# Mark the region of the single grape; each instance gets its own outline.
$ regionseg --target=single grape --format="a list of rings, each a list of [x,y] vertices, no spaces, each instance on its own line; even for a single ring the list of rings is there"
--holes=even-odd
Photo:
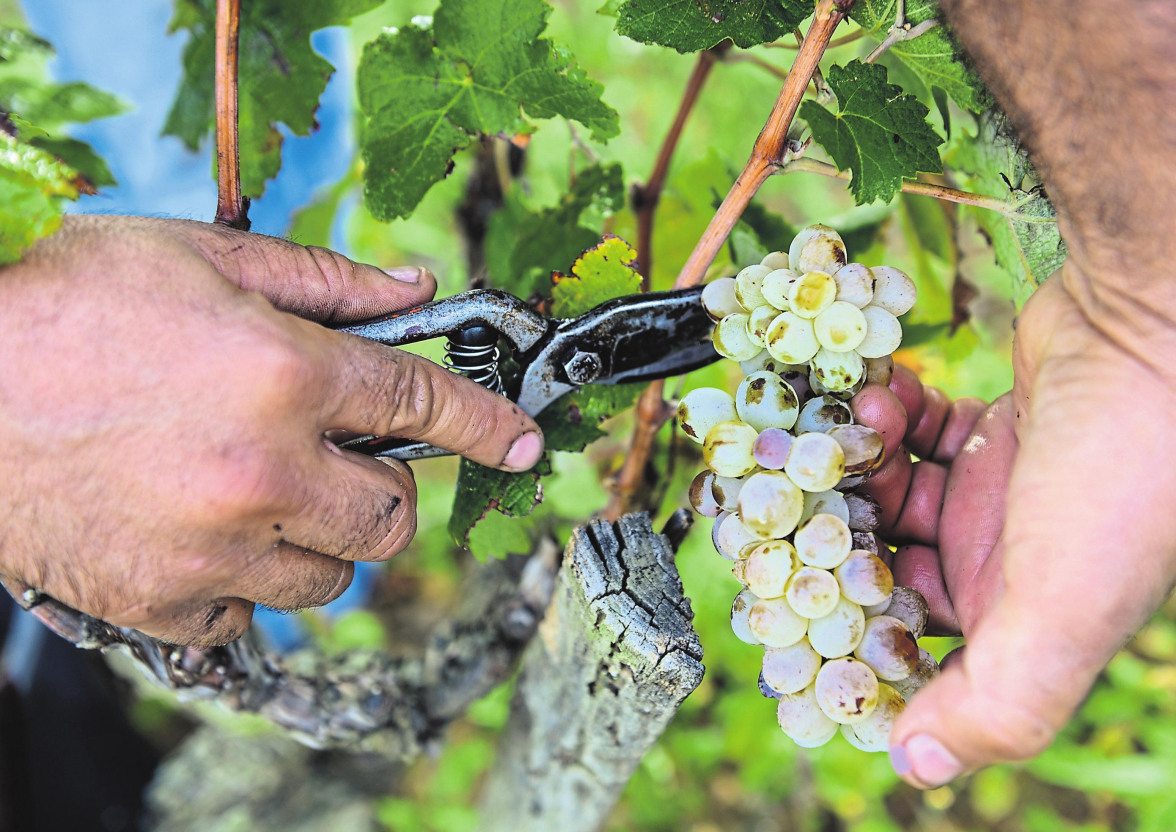
[[[842,597],[838,601],[832,612],[827,615],[809,622],[809,640],[814,650],[826,658],[837,658],[851,654],[860,641],[864,627],[865,618],[860,606]]]
[[[696,442],[702,443],[708,431],[716,424],[737,420],[738,416],[733,397],[725,391],[717,388],[705,387],[690,391],[679,403],[677,413],[678,424],[686,435]]]
[[[831,389],[821,382],[815,370],[810,367],[810,371],[808,376],[810,388],[815,396],[829,396],[847,402],[865,385],[865,374],[852,386],[843,390],[837,390]]]
[[[812,684],[823,660],[811,647],[805,639],[800,639],[796,644],[781,648],[766,648],[763,659],[761,677],[770,688],[781,694],[797,693]]]
[[[745,588],[747,588],[746,572],[747,558],[734,560],[731,570],[733,577]]]
[[[736,298],[735,289],[735,279],[730,277],[723,277],[714,280],[704,286],[701,295],[701,302],[708,316],[717,322],[728,315],[745,312]]]
[[[836,301],[814,318],[814,331],[818,341],[824,348],[834,352],[844,352],[856,349],[867,335],[867,319],[858,307],[843,301]]]
[[[846,391],[859,384],[864,379],[864,366],[861,355],[856,351],[842,352],[835,352],[822,348],[811,358],[812,373],[821,384],[831,391]]]
[[[722,476],[739,477],[751,472],[756,467],[752,454],[752,450],[757,433],[754,428],[740,421],[726,421],[714,425],[707,431],[703,444],[703,461],[715,473]]]
[[[866,620],[861,641],[855,649],[854,654],[857,659],[870,667],[878,678],[887,681],[898,681],[910,675],[917,666],[920,648],[912,634],[903,622],[890,616],[882,615]]]
[[[840,586],[842,595],[849,600],[864,607],[879,604],[889,599],[893,588],[893,579],[891,571],[881,559],[865,550],[853,550],[843,562],[834,569],[834,575]]]
[[[825,662],[819,670],[814,685],[814,689],[818,705],[829,718],[840,724],[853,724],[861,722],[868,718],[877,705],[879,698],[879,682],[873,671],[863,663],[848,657]]]
[[[738,273],[735,278],[736,285],[735,290],[739,303],[749,312],[766,303],[761,291],[761,285],[765,276],[770,273],[770,269],[764,266],[756,264],[745,268]]]
[[[814,394],[809,380],[808,365],[786,365],[784,366],[799,367],[799,370],[791,370],[781,373],[782,377],[792,386],[797,396],[800,403],[806,403]]]
[[[734,313],[726,316],[718,322],[713,333],[712,338],[716,352],[729,359],[736,361],[741,361],[754,357],[763,347],[752,341],[748,333],[749,315],[741,313]]]
[[[765,370],[748,375],[739,385],[735,398],[736,408],[739,418],[760,432],[768,428],[789,429],[795,424],[799,410],[798,400],[792,388],[776,373]]]
[[[758,599],[748,590],[743,590],[734,599],[731,612],[731,624],[734,634],[743,642],[754,645],[761,643],[752,631],[749,624],[749,618],[752,607]]]
[[[836,490],[832,489],[824,492],[805,492],[805,505],[801,520],[802,524],[817,514],[830,514],[837,517],[848,524],[850,519],[850,514],[847,496]]]
[[[719,515],[712,527],[712,542],[715,548],[722,557],[728,560],[737,560],[747,556],[754,547],[763,542],[763,539],[751,533],[744,525],[737,514],[731,513],[724,513]]]
[[[788,581],[785,596],[793,611],[804,618],[815,619],[829,614],[837,605],[841,593],[836,580],[831,573],[826,570],[807,566],[796,569]]]
[[[788,294],[793,283],[800,278],[799,274],[785,267],[773,271],[765,277],[761,286],[761,292],[767,303],[783,312],[789,308]]]
[[[795,528],[803,510],[803,492],[785,473],[778,471],[761,471],[751,476],[744,482],[739,495],[739,515],[745,528],[763,538],[783,538]]]
[[[773,270],[788,268],[789,264],[788,256],[787,252],[776,251],[770,253],[761,261],[761,265],[765,266]]]
[[[905,314],[914,305],[917,295],[916,286],[909,276],[897,269],[886,266],[871,267],[875,280],[874,294],[870,305],[884,309],[896,317]]]
[[[743,579],[748,589],[761,598],[777,598],[784,595],[786,585],[793,572],[801,566],[793,545],[785,540],[773,540],[761,544],[753,549],[748,556],[743,571]]]
[[[844,424],[839,426],[835,426],[828,430],[828,435],[836,441],[843,450],[845,462],[845,474],[849,476],[871,473],[881,467],[884,460],[884,443],[880,434],[872,428],[861,425]]]
[[[836,515],[824,513],[815,515],[798,527],[793,540],[800,559],[805,565],[826,569],[833,569],[841,564],[850,554],[852,543],[852,534],[847,524]]]
[[[781,428],[769,427],[759,433],[753,446],[753,456],[756,462],[760,467],[771,470],[783,470],[794,436],[788,431]]]
[[[922,637],[925,633],[929,617],[929,608],[927,602],[920,592],[912,587],[896,586],[891,593],[889,603],[884,612],[885,615],[896,618],[904,623],[916,639]]]
[[[892,356],[887,355],[877,358],[870,358],[862,357],[865,368],[865,378],[867,382],[877,383],[883,386],[889,386],[893,375],[894,362]]]
[[[873,297],[875,280],[870,269],[862,264],[852,263],[844,266],[832,275],[837,285],[837,300],[847,302],[860,309],[868,305]]]
[[[843,734],[855,747],[868,752],[885,752],[889,750],[889,739],[895,723],[905,708],[906,701],[900,693],[893,688],[886,685],[879,685],[878,702],[872,713],[864,720],[851,724],[843,725],[841,729]]]
[[[901,324],[894,315],[881,307],[870,306],[861,311],[866,324],[866,332],[864,337],[856,346],[857,353],[864,358],[875,359],[890,355],[899,348],[903,336]]]
[[[873,532],[879,527],[881,520],[881,509],[879,503],[873,498],[867,495],[858,493],[848,493],[845,497],[848,516],[847,523],[852,531],[859,532]]]
[[[844,474],[844,454],[839,444],[825,433],[805,433],[797,437],[793,442],[784,470],[795,484],[806,491],[821,492],[833,488]]]
[[[792,645],[804,637],[809,623],[808,620],[796,614],[791,608],[785,598],[759,599],[752,604],[748,620],[751,631],[764,645],[775,647],[784,647]]]
[[[800,408],[795,425],[796,434],[815,432],[825,433],[840,425],[850,425],[853,419],[852,412],[849,406],[844,402],[832,396],[826,395],[810,399]]]
[[[709,471],[703,471],[696,476],[689,488],[689,501],[696,512],[703,516],[710,517],[717,517],[722,510],[713,495],[712,485],[715,475]]]
[[[810,685],[802,690],[795,693],[781,695],[778,704],[777,717],[781,730],[798,745],[805,748],[812,748],[822,746],[835,736],[838,730],[838,724],[829,718],[819,706],[814,685]]]
[[[792,283],[788,291],[788,305],[790,310],[801,318],[814,319],[834,303],[837,289],[836,284],[831,275],[821,271],[809,271]]]
[[[766,303],[756,308],[749,316],[748,325],[748,335],[751,341],[760,347],[764,347],[767,331],[771,324],[781,311]]]
[[[712,492],[715,499],[722,511],[735,512],[738,508],[738,495],[744,480],[738,477],[729,477],[716,475],[712,482]]]
[[[777,316],[769,327],[765,341],[766,348],[772,357],[782,362],[794,364],[800,364],[808,361],[820,350],[811,321],[786,311]]]
[[[902,680],[891,683],[895,690],[903,696],[908,701],[924,687],[932,681],[939,673],[939,665],[931,654],[924,649],[920,648],[918,661],[915,668],[909,676]]]
[[[741,370],[745,376],[760,371],[769,371],[774,372],[788,380],[785,374],[807,373],[807,364],[789,364],[775,358],[765,349],[753,358],[740,362]]]
[[[802,229],[793,240],[789,249],[789,268],[801,274],[816,270],[822,271],[832,274],[839,270],[847,261],[845,245],[840,236],[833,228],[819,224],[815,224]]]

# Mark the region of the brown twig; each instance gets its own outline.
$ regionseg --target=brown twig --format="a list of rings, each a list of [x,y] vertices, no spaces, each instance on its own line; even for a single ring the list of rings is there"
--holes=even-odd
[[[215,84],[218,202],[215,221],[233,228],[248,230],[250,223],[247,215],[248,203],[241,190],[238,132],[238,55],[241,0],[217,0],[215,50]]]
[[[711,221],[675,282],[675,288],[685,288],[699,283],[754,195],[785,158],[788,141],[788,131],[803,96],[835,29],[845,17],[854,0],[819,0],[813,21],[765,126],[757,138],[748,162]],[[612,482],[612,495],[601,516],[614,520],[626,512],[643,485],[646,467],[657,431],[673,416],[674,408],[664,400],[664,382],[653,382],[643,393],[636,408],[636,422],[627,455]]]
[[[638,232],[638,253],[642,278],[642,291],[648,291],[652,274],[653,252],[652,240],[654,216],[672,159],[686,122],[713,67],[718,55],[718,47],[701,51],[689,79],[673,122],[662,144],[652,172],[645,185],[634,185],[631,198],[637,218]]]
[[[897,0],[895,22],[889,29],[886,36],[865,59],[864,63],[873,63],[887,51],[897,43],[914,39],[940,24],[938,19],[932,18],[913,26],[905,21],[905,0]]]

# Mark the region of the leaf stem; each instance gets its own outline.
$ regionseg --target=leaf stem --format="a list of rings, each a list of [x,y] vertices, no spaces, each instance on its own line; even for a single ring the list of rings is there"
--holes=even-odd
[[[241,0],[217,0],[215,40],[215,87],[218,201],[215,222],[243,230],[249,230],[248,203],[241,190],[238,132],[238,58]]]
[[[859,29],[841,37],[831,40],[826,50],[834,49],[858,41],[866,35],[866,30]],[[800,43],[794,44],[783,40],[770,43],[764,45],[765,47],[783,49],[794,51],[800,49]]]
[[[914,39],[940,24],[939,19],[931,18],[913,26],[905,21],[905,0],[897,0],[895,22],[889,29],[887,35],[869,55],[865,58],[864,63],[873,63],[887,51],[897,43]]]

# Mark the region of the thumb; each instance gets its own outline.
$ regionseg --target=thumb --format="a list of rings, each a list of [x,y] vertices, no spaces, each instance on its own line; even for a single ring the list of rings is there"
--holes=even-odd
[[[369,318],[429,301],[436,291],[436,279],[427,269],[410,266],[383,270],[374,266],[357,263],[331,250],[317,246],[303,246],[288,240],[246,232],[219,225],[179,220],[163,220],[177,233],[228,280],[245,290],[261,293],[278,309],[325,324],[339,324]]]
[[[1019,414],[1021,443],[1009,484],[1006,525],[992,556],[1000,561],[999,596],[970,623],[963,617],[969,644],[962,658],[913,699],[891,734],[891,758],[896,771],[915,786],[937,787],[968,771],[1001,761],[1030,758],[1045,749],[1079,705],[1106,662],[1162,602],[1173,581],[1176,528],[1170,508],[1176,498],[1176,476],[1161,456],[1171,430],[1164,415],[1173,412],[1170,397],[1156,379],[1107,344],[1084,347],[1055,343],[1053,355],[1039,365],[1028,410]],[[1118,408],[1093,379],[1112,378],[1133,394]],[[954,600],[968,588],[948,585]]]

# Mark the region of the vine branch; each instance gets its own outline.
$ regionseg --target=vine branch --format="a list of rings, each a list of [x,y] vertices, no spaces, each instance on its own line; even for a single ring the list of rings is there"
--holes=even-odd
[[[864,63],[872,63],[897,43],[914,39],[940,24],[939,19],[931,18],[913,26],[905,21],[905,0],[897,0],[895,23],[889,29],[887,35],[865,59]]]
[[[215,86],[218,201],[215,221],[233,228],[248,230],[250,223],[247,216],[248,202],[241,191],[238,131],[238,61],[241,0],[217,0],[215,48]]]

